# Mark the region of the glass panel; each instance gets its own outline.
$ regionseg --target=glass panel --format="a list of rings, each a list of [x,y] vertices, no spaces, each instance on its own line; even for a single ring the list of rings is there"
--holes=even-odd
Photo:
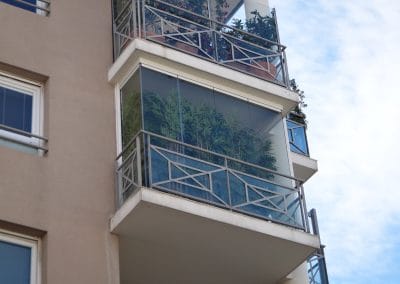
[[[148,69],[142,68],[142,93],[144,117],[144,129],[173,139],[181,141],[182,139],[180,102],[179,102],[177,86],[177,78],[156,72]]]
[[[7,3],[16,7],[23,8],[21,9],[27,10],[32,12],[36,12],[36,8],[29,5],[25,3],[21,3],[20,1],[14,0],[0,0],[0,2],[2,2]],[[31,4],[36,5],[36,0],[23,0],[23,1]]]
[[[287,121],[288,132],[290,144],[290,148],[293,152],[305,155],[308,155],[308,149],[306,135],[305,130],[305,126],[292,121]]]
[[[4,110],[3,115],[3,124],[15,128],[26,131],[31,132],[32,120],[32,96],[21,93],[14,90],[4,88],[4,97],[3,106]]]
[[[24,105],[24,113],[23,130],[27,132],[31,132],[32,128],[32,105],[33,97],[28,95],[25,95],[24,100],[25,100]]]
[[[4,88],[0,86],[0,124],[4,124],[4,118],[3,113],[4,115],[4,102],[5,96],[4,94],[5,90]]]
[[[123,149],[126,145],[141,128],[141,113],[140,90],[140,73],[136,72],[128,81],[123,87],[120,92],[121,100],[121,121],[122,141]]]
[[[30,248],[2,241],[0,241],[0,283],[27,284],[31,283],[30,282],[31,256],[31,250]]]
[[[142,79],[144,114],[144,128],[149,131],[215,152],[222,154],[287,174],[290,174],[283,121],[279,113],[251,103],[181,80],[143,68],[142,73]],[[184,147],[173,147],[182,153]],[[245,165],[237,165],[236,170],[240,170]],[[185,153],[190,155],[191,151]]]
[[[205,16],[203,17],[208,17],[208,0],[164,0],[164,2],[170,3],[170,4],[200,15]],[[174,12],[174,14],[177,14],[182,17],[187,18],[189,19],[194,17],[188,13],[184,13],[180,10],[176,10],[171,8],[166,9]],[[166,7],[161,4],[157,4],[159,6],[165,10]]]
[[[216,112],[214,105],[214,98],[212,90],[180,80],[179,83],[181,99],[182,109],[183,135],[183,141],[186,143],[198,146],[204,149],[212,150],[217,124],[221,122],[217,118],[218,114]]]

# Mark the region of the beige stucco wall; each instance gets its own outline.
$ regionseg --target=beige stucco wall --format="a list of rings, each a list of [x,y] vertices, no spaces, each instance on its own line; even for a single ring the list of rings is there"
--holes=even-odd
[[[116,155],[115,138],[115,125],[113,87],[107,83],[107,70],[112,65],[111,0],[51,0],[51,17],[43,17],[0,2],[0,70],[9,71],[41,81],[45,87],[45,128],[44,135],[49,138],[49,153],[44,157],[28,154],[0,146],[0,220],[35,228],[46,232],[43,238],[43,283],[116,283],[117,239],[108,232],[109,218],[114,211],[114,159]],[[31,72],[23,72],[17,68],[25,69]]]

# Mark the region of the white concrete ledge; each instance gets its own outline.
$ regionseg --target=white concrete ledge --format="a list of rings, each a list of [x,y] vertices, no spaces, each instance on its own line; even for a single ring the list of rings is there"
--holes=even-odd
[[[296,93],[284,87],[212,62],[147,40],[139,39],[135,39],[130,42],[108,71],[108,81],[114,85],[122,81],[140,64],[146,65],[181,77],[188,80],[193,81],[219,89],[224,92],[234,94],[254,101],[263,104],[268,105],[279,110],[283,110],[284,114],[297,105],[299,97]]]
[[[318,170],[318,165],[317,160],[310,158],[310,157],[299,154],[292,152],[290,152],[291,158],[291,160],[293,164],[294,176],[299,179],[305,181],[306,181],[314,175]]]
[[[118,232],[118,226],[128,215],[132,213],[141,202],[156,205],[186,213],[234,226],[247,230],[264,234],[274,237],[298,243],[304,245],[316,248],[320,248],[320,243],[318,237],[309,233],[287,226],[260,219],[214,206],[159,191],[143,187],[130,197],[116,213],[111,219],[110,226],[111,232]]]

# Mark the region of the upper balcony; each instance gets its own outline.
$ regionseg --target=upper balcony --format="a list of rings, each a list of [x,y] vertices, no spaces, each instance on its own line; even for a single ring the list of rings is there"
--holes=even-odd
[[[285,47],[280,44],[275,11],[262,15],[258,13],[247,15],[247,20],[235,21],[240,13],[253,7],[245,6],[244,1],[232,0],[200,0],[196,1],[184,0],[115,0],[113,9],[114,15],[113,31],[114,37],[114,58],[117,58],[133,39],[142,38],[183,52],[282,86],[288,87],[288,75],[285,54]]]

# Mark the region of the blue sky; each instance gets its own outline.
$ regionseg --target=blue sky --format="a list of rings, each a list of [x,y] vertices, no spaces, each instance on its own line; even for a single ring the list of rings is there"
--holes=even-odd
[[[301,89],[305,91],[309,124],[308,134],[311,156],[319,160],[319,171],[305,186],[308,208],[316,207],[318,211],[322,241],[327,246],[326,251],[330,283],[362,284],[369,283],[400,283],[400,146],[400,80],[398,75],[400,66],[400,2],[391,0],[358,0],[346,1],[318,0],[312,1],[290,0],[270,0],[270,6],[277,9],[281,40],[286,45],[290,76],[296,79]]]

